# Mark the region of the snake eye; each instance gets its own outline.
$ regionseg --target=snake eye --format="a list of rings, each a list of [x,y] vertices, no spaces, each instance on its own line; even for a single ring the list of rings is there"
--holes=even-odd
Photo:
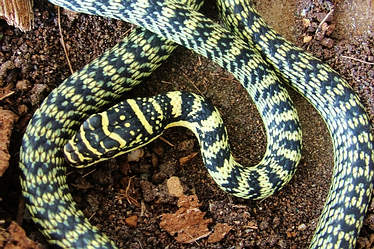
[[[111,150],[109,151],[104,154],[106,158],[116,157],[114,156],[119,152],[116,150]]]

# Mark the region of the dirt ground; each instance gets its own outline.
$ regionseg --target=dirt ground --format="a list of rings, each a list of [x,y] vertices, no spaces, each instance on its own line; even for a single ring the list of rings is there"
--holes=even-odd
[[[205,170],[200,155],[192,156],[199,151],[197,142],[192,133],[182,128],[169,129],[163,136],[169,143],[159,139],[144,148],[135,162],[125,155],[94,167],[80,170],[68,169],[68,179],[74,198],[87,217],[122,248],[306,248],[313,234],[328,191],[333,166],[332,147],[327,128],[317,112],[298,94],[289,90],[298,111],[303,130],[303,155],[297,171],[290,183],[278,193],[262,201],[251,201],[233,197],[220,190]],[[31,32],[23,33],[0,20],[0,66],[8,65],[7,70],[0,70],[0,76],[3,80],[0,107],[18,114],[10,142],[10,166],[0,181],[0,217],[2,229],[6,229],[13,219],[21,225],[29,237],[46,248],[50,248],[25,210],[20,191],[18,163],[19,149],[23,132],[32,114],[51,90],[71,74],[60,42],[56,8],[45,1],[35,1],[35,27]],[[346,78],[362,100],[373,122],[374,116],[374,18],[374,0],[355,1],[337,0],[332,2],[317,0],[255,0],[256,7],[270,25],[287,38],[325,61]],[[263,125],[255,107],[240,84],[227,72],[210,61],[180,46],[167,62],[160,67],[146,82],[129,93],[127,97],[146,96],[173,90],[184,90],[201,94],[212,102],[221,112],[229,133],[230,141],[235,157],[243,164],[252,165],[260,161],[266,148],[266,141]],[[133,26],[123,22],[80,14],[76,16],[62,10],[61,22],[63,35],[73,69],[77,70],[118,42]],[[212,244],[205,238],[186,244],[181,243],[159,226],[162,214],[176,212],[178,198],[169,195],[166,180],[175,175],[180,179],[185,194],[196,194],[206,219],[211,219],[209,230],[217,223],[228,224],[231,228],[224,238]],[[371,204],[356,248],[374,248],[374,204]],[[216,10],[212,1],[207,0],[203,10],[213,17]],[[181,166],[180,159],[188,156],[193,158]]]

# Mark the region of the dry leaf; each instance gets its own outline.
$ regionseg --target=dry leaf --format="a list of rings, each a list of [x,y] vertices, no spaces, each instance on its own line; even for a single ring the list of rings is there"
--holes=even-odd
[[[24,230],[17,224],[18,223],[12,222],[7,229],[0,232],[0,248],[9,249],[41,249],[41,247],[35,242],[29,239],[26,235]]]
[[[140,160],[144,155],[144,150],[142,148],[138,148],[140,149],[137,149],[133,151],[129,152],[128,157],[128,162],[136,162],[140,161]]]
[[[232,227],[227,224],[223,223],[217,223],[214,228],[214,232],[209,236],[208,241],[210,243],[215,243],[222,240],[226,235],[232,228]]]
[[[125,219],[126,224],[131,227],[136,227],[137,225],[138,217],[136,215],[132,215],[134,216],[131,216]]]
[[[176,240],[181,243],[191,243],[196,241],[207,236],[211,233],[207,227],[209,223],[211,223],[212,219],[204,219],[205,212],[201,212],[198,208],[200,206],[196,194],[191,196],[181,196],[178,202],[178,206],[181,208],[173,214],[163,214],[161,219],[160,226],[163,229],[167,231],[172,235],[178,234]]]

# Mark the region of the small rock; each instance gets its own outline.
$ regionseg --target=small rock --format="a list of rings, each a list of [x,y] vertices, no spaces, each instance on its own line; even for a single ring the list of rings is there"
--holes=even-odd
[[[365,220],[365,225],[366,223],[373,232],[374,230],[374,214],[370,214]]]
[[[31,83],[27,80],[19,80],[16,84],[16,89],[21,91],[25,91],[31,88]]]
[[[23,115],[27,113],[28,111],[28,107],[26,105],[22,104],[18,106],[18,114],[22,116]]]
[[[320,41],[322,41],[324,38],[325,37],[324,32],[318,31],[320,32],[317,32],[315,36],[315,40]]]
[[[318,24],[316,22],[312,22],[310,26],[308,27],[306,31],[310,33],[315,33],[318,27]]]
[[[72,11],[65,9],[63,9],[63,14],[65,14],[70,21],[74,21],[79,15],[79,13],[77,12]]]
[[[322,13],[322,12],[320,13],[316,13],[315,15],[318,21],[318,22],[322,22],[324,19],[324,21],[329,23],[330,22],[333,20],[333,14],[330,14],[327,18],[327,14],[326,13]]]
[[[306,43],[310,42],[311,41],[313,37],[309,35],[303,37],[303,42]]]
[[[279,217],[275,217],[273,220],[273,224],[274,228],[278,227],[280,223],[280,218]]]
[[[326,31],[326,36],[330,36],[333,32],[335,29],[336,25],[334,24],[330,24],[332,25],[328,25],[328,27]]]
[[[304,224],[300,224],[297,229],[300,231],[302,231],[306,230],[307,226]]]
[[[174,196],[179,197],[183,195],[183,188],[181,184],[180,179],[178,177],[172,176],[174,177],[170,177],[167,181],[167,185],[169,192],[170,195]]]
[[[311,21],[307,18],[303,18],[302,20],[304,28],[307,28],[311,26]]]
[[[155,192],[155,186],[151,183],[148,181],[143,181],[145,180],[141,181],[140,180],[140,185],[143,195],[144,200],[145,202],[149,202],[153,201],[156,197]]]
[[[35,106],[39,105],[43,98],[44,98],[43,94],[46,90],[47,89],[47,85],[41,84],[35,84],[32,89],[31,92],[30,99],[33,106]]]
[[[369,248],[370,248],[370,242],[368,238],[364,237],[360,237],[357,239],[357,243],[356,248],[360,249]]]
[[[138,149],[133,151],[131,151],[128,155],[128,162],[136,162],[140,161],[140,160],[144,155],[144,150],[141,148]]]
[[[11,61],[7,61],[3,63],[0,67],[0,87],[3,87],[5,85],[4,80],[4,79],[7,75],[7,71],[10,70],[14,69],[15,67],[14,63]]]
[[[263,221],[259,224],[259,229],[262,230],[266,230],[269,226],[269,225],[268,221],[265,220]]]
[[[332,48],[334,45],[334,40],[333,40],[330,38],[324,38],[321,42],[322,46],[329,48]]]
[[[282,248],[286,248],[287,247],[287,243],[282,239],[281,238],[278,242],[278,245]]]

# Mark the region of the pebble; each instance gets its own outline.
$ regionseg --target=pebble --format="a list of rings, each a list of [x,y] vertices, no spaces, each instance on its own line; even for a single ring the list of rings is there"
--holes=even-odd
[[[334,46],[334,40],[333,40],[330,38],[324,38],[321,42],[321,43],[324,47],[331,48]]]
[[[300,231],[302,231],[306,230],[307,226],[304,224],[300,224],[297,229]]]
[[[22,104],[18,106],[18,114],[21,116],[25,114],[27,114],[28,110],[28,107],[26,105]]]
[[[365,221],[371,230],[374,231],[374,214],[369,214]]]
[[[303,37],[303,42],[306,43],[310,42],[311,41],[313,37],[309,35]]]
[[[184,191],[183,192],[183,188],[179,178],[174,176],[175,177],[171,177],[167,180],[167,184],[168,190],[170,195],[178,197],[182,196]]]
[[[265,220],[263,221],[259,224],[259,229],[262,230],[266,230],[269,226],[269,225],[268,221]]]
[[[31,88],[31,84],[30,81],[23,79],[25,80],[21,80],[17,81],[16,85],[16,89],[21,91],[25,91]]]
[[[44,98],[43,94],[46,90],[47,89],[47,85],[41,84],[35,84],[31,91],[30,99],[33,106],[35,106],[39,105],[43,98]]]
[[[141,148],[138,149],[130,152],[129,151],[128,158],[128,162],[136,162],[140,161],[140,160],[144,155],[144,150]]]

